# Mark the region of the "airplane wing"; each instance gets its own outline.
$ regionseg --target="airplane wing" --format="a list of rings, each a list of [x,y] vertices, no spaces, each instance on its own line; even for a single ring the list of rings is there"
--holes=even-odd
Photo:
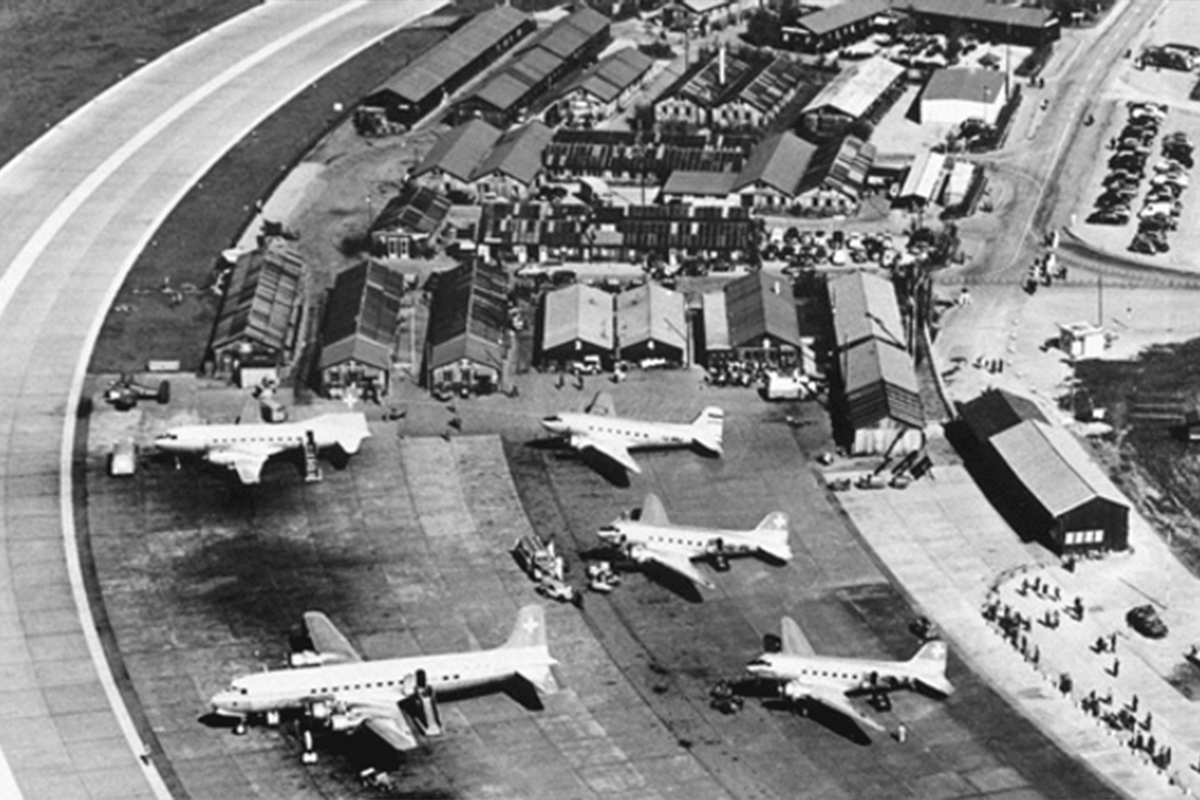
[[[642,470],[632,458],[627,448],[623,442],[613,439],[592,436],[582,437],[577,437],[571,444],[581,450],[591,448],[606,456],[619,464],[629,471],[640,474]]]
[[[371,731],[395,750],[400,751],[412,750],[418,747],[419,743],[412,729],[394,705],[394,713],[368,716],[362,723]]]
[[[359,662],[363,660],[361,656],[345,637],[333,624],[323,612],[309,611],[304,614],[304,622],[306,630],[316,652],[326,657],[324,663],[342,663]]]
[[[786,696],[792,700],[798,700],[807,699],[822,704],[843,715],[860,725],[882,733],[886,729],[879,722],[863,714],[856,708],[845,694],[834,688],[804,683],[793,679],[786,687]]]
[[[264,446],[256,447],[242,444],[234,448],[226,448],[210,451],[207,456],[210,462],[223,465],[232,469],[236,470],[240,481],[244,484],[256,484],[260,482],[261,470],[268,458],[281,450],[275,446]]]
[[[615,411],[615,405],[612,397],[609,393],[601,391],[597,393],[589,405],[586,407],[585,412],[594,415],[611,417],[616,416]]]
[[[651,560],[687,578],[697,584],[713,589],[715,585],[705,577],[687,557],[673,553],[668,553],[648,548],[642,551],[642,560]]]

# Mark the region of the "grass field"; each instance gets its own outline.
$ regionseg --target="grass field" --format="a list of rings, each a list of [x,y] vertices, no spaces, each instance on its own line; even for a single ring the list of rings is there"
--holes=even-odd
[[[0,5],[0,73],[6,88],[0,95],[0,164],[8,161],[49,128],[96,95],[142,65],[206,29],[258,4],[257,0],[5,0]]]

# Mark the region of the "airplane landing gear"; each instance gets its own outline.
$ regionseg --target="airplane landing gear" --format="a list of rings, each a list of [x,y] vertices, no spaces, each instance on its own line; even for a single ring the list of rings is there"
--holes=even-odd
[[[303,764],[309,765],[317,763],[318,758],[314,748],[312,732],[307,726],[302,732],[302,736],[304,748],[301,759]]]
[[[265,717],[267,726],[272,727],[278,727],[280,720],[280,715],[278,711],[267,711]]]
[[[242,736],[246,734],[248,729],[247,723],[245,719],[240,719],[235,725],[233,731],[234,735]]]

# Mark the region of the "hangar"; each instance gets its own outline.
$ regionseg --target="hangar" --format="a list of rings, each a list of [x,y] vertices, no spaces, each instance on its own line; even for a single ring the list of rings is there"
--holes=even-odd
[[[661,359],[670,364],[676,365],[685,363],[687,356],[687,327],[684,295],[653,283],[647,283],[620,293],[616,298],[617,336],[620,359],[642,361],[649,359]]]
[[[390,200],[371,225],[369,232],[372,253],[381,258],[413,258],[422,247],[427,248],[448,214],[451,204],[449,198],[434,189],[409,183],[403,187],[398,195]]]
[[[854,454],[900,454],[917,451],[924,446],[924,410],[913,362],[906,349],[903,324],[890,281],[882,276],[859,270],[832,278],[828,284],[835,339],[835,372],[841,379],[840,411],[848,429],[846,438],[851,440]]]
[[[265,237],[257,249],[239,257],[232,271],[213,330],[211,353],[220,372],[236,371],[241,363],[251,358],[257,363],[269,362],[276,366],[286,363],[294,353],[303,307],[303,262],[282,237]]]
[[[1120,550],[1128,547],[1128,501],[1068,431],[1050,423],[1032,401],[1001,390],[992,390],[961,406],[960,415],[971,435],[965,450],[974,472],[988,475],[985,488],[990,498],[1019,533],[1041,541],[1056,554],[1065,555],[1095,550]]]
[[[585,284],[576,283],[547,293],[543,297],[541,323],[541,360],[543,364],[556,363],[562,364],[595,354],[606,361],[612,358],[614,347],[614,300],[610,293]]]
[[[818,10],[799,18],[795,25],[784,29],[784,42],[805,52],[822,53],[841,48],[865,39],[874,32],[877,18],[889,11],[890,3],[886,0],[846,0],[836,5]]]
[[[362,399],[376,399],[389,393],[392,370],[392,352],[401,319],[401,307],[404,290],[404,276],[376,262],[363,262],[339,273],[327,300],[322,330],[319,363],[322,390],[329,397],[344,397],[348,391],[355,391]]]
[[[389,81],[361,102],[361,106],[381,109],[390,121],[410,127],[435,108],[452,93],[493,63],[522,39],[536,30],[536,23],[533,18],[507,5],[502,5],[479,14],[444,40],[420,55]]]
[[[501,267],[477,261],[434,276],[425,351],[425,361],[422,373],[425,385],[430,389],[461,391],[488,394],[500,387],[507,350],[506,342],[507,320],[507,276]]]
[[[704,360],[707,367],[729,358],[789,368],[803,365],[804,353],[811,353],[812,340],[801,335],[797,306],[789,283],[759,272],[728,282],[720,291],[707,293],[703,296]]]

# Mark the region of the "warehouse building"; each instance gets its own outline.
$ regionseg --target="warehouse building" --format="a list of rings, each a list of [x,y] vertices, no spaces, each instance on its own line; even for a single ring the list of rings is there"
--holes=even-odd
[[[626,108],[631,100],[645,84],[654,61],[651,57],[632,47],[627,47],[606,56],[563,89],[554,104],[554,115],[565,124],[587,127],[608,119]]]
[[[888,0],[844,0],[839,3],[800,17],[794,25],[784,29],[784,42],[789,46],[810,53],[823,53],[843,48],[868,38],[875,31],[877,18],[887,13],[890,5]]]
[[[361,107],[380,109],[390,122],[410,127],[441,104],[448,96],[493,63],[525,37],[535,31],[537,26],[533,18],[507,5],[502,5],[479,14],[444,40],[420,55],[383,86],[362,100]]]
[[[610,293],[584,284],[578,283],[544,294],[542,306],[540,363],[562,366],[589,356],[599,356],[605,364],[612,359],[615,344],[614,329],[614,298]]]
[[[616,298],[617,342],[621,359],[636,362],[652,361],[667,365],[680,365],[686,363],[688,352],[687,343],[688,339],[685,302],[683,294],[665,288],[658,284],[648,283],[621,292]]]
[[[548,178],[561,181],[578,180],[582,177],[595,177],[611,183],[661,185],[675,171],[720,172],[739,172],[755,144],[753,138],[741,135],[689,136],[658,135],[641,138],[634,132],[605,130],[559,130],[543,154],[543,165]]]
[[[502,268],[477,261],[435,276],[430,307],[423,373],[424,384],[432,390],[488,394],[498,389],[501,383],[507,351],[507,277]]]
[[[1057,554],[1068,555],[1090,551],[1121,550],[1128,546],[1128,501],[1068,431],[1051,424],[1032,401],[1001,390],[990,390],[960,407],[960,416],[971,436],[963,438],[964,457],[974,473],[987,476],[980,485],[1021,536],[1040,541]]]
[[[454,113],[458,120],[482,118],[500,128],[505,128],[522,118],[551,89],[570,74],[594,61],[611,40],[610,19],[590,8],[585,7],[561,19],[539,34],[517,55],[516,59],[458,104]]]
[[[994,70],[955,68],[935,70],[930,77],[922,93],[920,101],[920,117],[922,123],[960,125],[968,119],[980,119],[990,126],[995,124],[1007,101],[1006,77],[1003,73]]]
[[[390,392],[392,378],[393,350],[400,324],[404,282],[404,276],[376,262],[365,262],[340,272],[328,297],[322,330],[319,363],[321,389],[328,397],[341,398],[349,394],[367,400],[376,400]]]
[[[1056,42],[1061,36],[1059,19],[1053,11],[1045,8],[989,2],[985,0],[903,0],[894,6],[912,16],[922,30],[950,35],[967,31],[982,40],[1036,47]]]
[[[499,199],[520,201],[528,198],[536,188],[541,171],[542,152],[553,138],[552,130],[538,121],[503,133],[483,120],[474,119],[457,126],[439,138],[411,174],[411,179],[420,185],[436,189],[447,194],[456,193],[476,202],[491,202]]]
[[[850,441],[854,454],[900,454],[917,451],[924,446],[924,411],[914,366],[905,346],[904,327],[891,283],[886,277],[859,270],[832,278],[828,284],[833,319],[835,370],[840,379],[841,392],[837,402],[843,424],[842,438]]]
[[[282,365],[290,361],[295,352],[303,306],[304,262],[282,237],[265,237],[257,249],[240,256],[234,266],[214,326],[211,349],[217,369],[223,373],[236,372],[242,363]]]
[[[812,99],[802,112],[801,120],[805,130],[817,137],[840,135],[853,123],[861,121],[873,125],[879,121],[904,90],[905,68],[883,57],[875,57],[845,68]]]

